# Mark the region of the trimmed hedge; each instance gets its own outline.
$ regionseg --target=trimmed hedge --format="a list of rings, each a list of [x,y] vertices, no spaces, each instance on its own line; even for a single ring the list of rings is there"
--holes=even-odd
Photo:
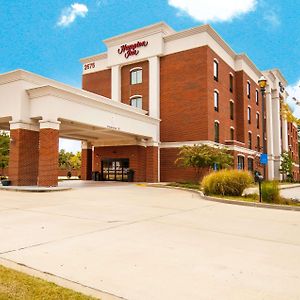
[[[217,172],[213,172],[203,178],[201,185],[206,195],[215,194],[213,195],[241,196],[244,190],[248,187],[253,183],[253,178],[251,174],[247,171],[233,170],[222,170]]]

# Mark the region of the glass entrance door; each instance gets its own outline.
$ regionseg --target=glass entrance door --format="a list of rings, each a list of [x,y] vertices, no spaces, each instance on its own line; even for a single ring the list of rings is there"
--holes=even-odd
[[[129,159],[106,159],[101,161],[102,168],[103,180],[112,181],[128,181],[128,179]]]

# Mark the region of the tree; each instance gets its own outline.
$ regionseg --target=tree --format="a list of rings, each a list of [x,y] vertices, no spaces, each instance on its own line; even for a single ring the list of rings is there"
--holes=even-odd
[[[281,154],[281,159],[280,172],[283,176],[283,179],[289,181],[293,181],[293,175],[292,171],[293,167],[293,162],[291,154],[287,151],[286,151]]]
[[[59,166],[61,169],[65,169],[69,171],[70,171],[73,169],[77,170],[80,169],[81,165],[81,154],[82,153],[78,152],[75,154],[74,154],[71,152],[67,152],[63,149],[61,149],[59,153]]]
[[[8,167],[9,161],[9,151],[10,139],[9,135],[5,132],[0,132],[0,162],[1,176],[4,172],[4,169]]]
[[[213,165],[218,165],[221,169],[229,167],[233,165],[233,157],[226,148],[213,147],[206,145],[196,145],[192,146],[185,146],[181,147],[177,160],[175,162],[176,164],[187,168],[192,167],[195,171],[198,178],[201,170],[201,169],[206,168],[211,168],[215,166]]]

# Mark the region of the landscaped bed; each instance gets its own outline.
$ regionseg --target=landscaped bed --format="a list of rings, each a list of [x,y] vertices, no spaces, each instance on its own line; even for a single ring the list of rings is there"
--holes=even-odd
[[[39,299],[48,300],[59,300],[63,299],[68,300],[92,300],[96,298],[87,296],[65,288],[61,287],[57,285],[38,278],[27,275],[17,271],[0,266],[0,300],[41,300]]]
[[[210,194],[209,197],[222,199],[225,200],[231,200],[248,202],[259,203],[259,195],[257,194],[251,194],[240,196],[233,196],[223,195],[225,196],[214,194]],[[190,189],[198,191],[203,191],[200,184],[191,182],[172,182],[174,183],[170,183],[166,186],[175,187],[186,189]],[[286,199],[282,198],[281,199],[280,203],[276,203],[262,202],[265,203],[277,205],[288,205],[300,207],[300,202],[294,201],[290,199]],[[258,189],[258,185],[253,185],[250,187],[257,187]]]

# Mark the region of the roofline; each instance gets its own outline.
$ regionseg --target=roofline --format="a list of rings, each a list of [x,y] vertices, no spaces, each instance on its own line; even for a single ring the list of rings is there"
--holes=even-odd
[[[169,32],[175,33],[176,31],[167,24],[165,22],[161,21],[161,22],[156,23],[137,29],[119,35],[103,40],[103,43],[107,45],[108,46],[113,46],[117,44],[119,44],[119,40],[123,38],[128,38],[138,36],[140,32],[141,34],[146,31],[151,31],[151,33],[156,32],[162,32],[166,34],[167,35],[171,33]]]

